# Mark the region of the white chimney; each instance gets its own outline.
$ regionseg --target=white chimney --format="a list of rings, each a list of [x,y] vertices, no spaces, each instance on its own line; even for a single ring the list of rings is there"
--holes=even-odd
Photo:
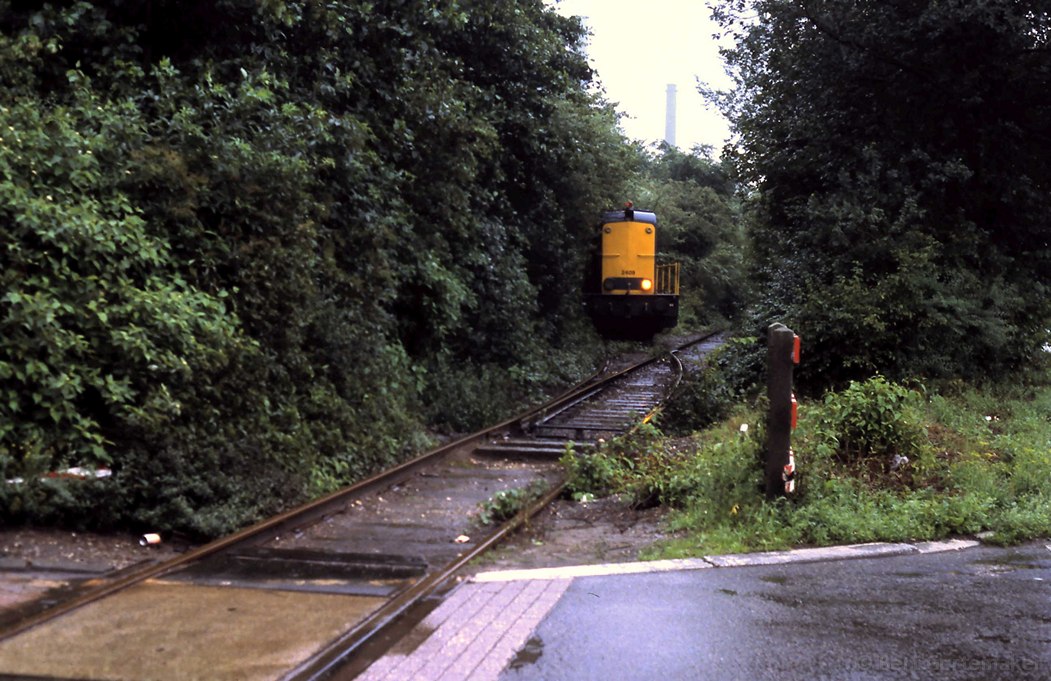
[[[676,146],[676,101],[677,85],[668,83],[666,93],[666,119],[664,141],[672,147]]]

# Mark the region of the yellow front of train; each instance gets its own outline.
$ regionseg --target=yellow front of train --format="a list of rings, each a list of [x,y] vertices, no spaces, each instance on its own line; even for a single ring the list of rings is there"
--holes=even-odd
[[[624,210],[604,212],[600,228],[599,253],[600,262],[595,273],[600,282],[597,292],[592,285],[585,293],[585,304],[599,331],[604,335],[615,338],[648,339],[658,332],[676,325],[678,316],[679,264],[657,265],[657,218],[653,212],[636,210],[629,204]]]
[[[654,295],[656,261],[656,216],[652,213],[640,211],[631,211],[632,217],[602,224],[601,249],[602,265],[601,272],[603,293],[611,295]]]

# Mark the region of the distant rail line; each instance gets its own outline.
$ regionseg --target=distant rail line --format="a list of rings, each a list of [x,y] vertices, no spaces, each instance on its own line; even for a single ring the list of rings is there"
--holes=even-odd
[[[714,333],[687,342],[671,353],[596,377],[529,412],[446,445],[337,492],[161,563],[111,575],[69,600],[30,614],[0,631],[0,678],[92,679],[107,678],[322,679],[332,674],[362,646],[414,605],[446,585],[461,568],[501,540],[560,494],[564,483],[558,460],[571,444],[579,452],[648,420],[683,373],[676,352],[701,357],[723,343],[722,334]],[[526,488],[544,489],[530,506],[494,529],[477,521],[478,507],[499,491]]]

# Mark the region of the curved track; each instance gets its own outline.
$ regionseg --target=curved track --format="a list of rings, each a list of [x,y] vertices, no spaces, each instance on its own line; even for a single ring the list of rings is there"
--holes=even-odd
[[[561,467],[556,463],[571,441],[578,452],[602,437],[611,437],[648,418],[680,374],[676,359],[667,355],[591,381],[526,414],[436,450],[351,487],[185,554],[180,558],[106,580],[91,591],[24,620],[0,633],[0,674],[58,679],[188,678],[231,679],[321,679],[405,610],[448,582],[457,570],[503,537],[561,490]],[[496,529],[482,525],[477,518],[479,506],[499,491],[527,487],[546,489],[538,503]],[[687,344],[703,355],[722,340],[715,334]]]

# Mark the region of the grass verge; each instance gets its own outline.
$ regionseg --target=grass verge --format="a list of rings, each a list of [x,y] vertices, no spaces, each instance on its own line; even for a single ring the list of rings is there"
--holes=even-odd
[[[674,509],[669,521],[675,538],[654,547],[646,557],[661,558],[859,542],[926,540],[991,531],[991,540],[1006,544],[1051,534],[1051,386],[980,389],[954,384],[935,392],[891,383],[879,376],[800,407],[800,424],[792,439],[798,469],[796,493],[792,497],[768,501],[762,491],[762,413],[739,405],[727,419],[686,437],[668,438],[652,426],[604,445],[587,458],[570,453],[563,460],[570,473],[569,492],[579,499],[589,495],[626,494],[638,505],[666,504]]]

